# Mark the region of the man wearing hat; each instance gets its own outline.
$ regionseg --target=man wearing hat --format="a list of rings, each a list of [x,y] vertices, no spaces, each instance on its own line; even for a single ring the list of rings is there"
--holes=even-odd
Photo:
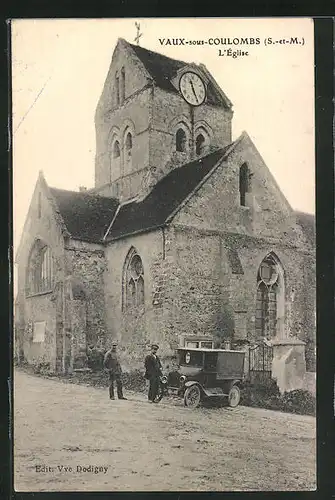
[[[121,377],[122,371],[121,367],[116,351],[117,347],[117,343],[112,343],[111,349],[107,351],[104,357],[104,365],[105,369],[109,371],[109,383],[110,381],[109,390],[109,395],[111,400],[115,400],[114,393],[114,379],[117,387],[117,393],[118,399],[124,400],[128,399],[123,396],[123,391]]]
[[[152,344],[151,349],[151,353],[146,356],[145,361],[145,370],[146,368],[145,377],[149,380],[150,386],[149,384],[148,401],[154,403],[157,395],[159,387],[159,379],[162,374],[162,366],[159,358],[157,354],[159,347],[157,344]]]

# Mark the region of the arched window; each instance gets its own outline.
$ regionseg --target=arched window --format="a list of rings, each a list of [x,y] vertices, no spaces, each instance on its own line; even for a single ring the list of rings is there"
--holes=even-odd
[[[185,131],[181,128],[180,127],[177,131],[176,136],[176,151],[179,152],[185,152],[186,150],[186,135]]]
[[[205,138],[202,133],[201,133],[197,135],[196,140],[196,155],[199,156],[203,154],[205,150]]]
[[[132,142],[132,136],[130,132],[128,132],[126,136],[126,140],[125,144],[126,148],[127,156],[130,156],[131,158]]]
[[[144,305],[144,273],[142,261],[140,257],[134,249],[131,249],[126,259],[124,270],[123,289],[123,309],[129,309],[138,307]]]
[[[28,265],[27,288],[27,294],[33,294],[51,291],[53,287],[54,273],[54,265],[52,253],[50,247],[44,244],[41,240],[37,240],[34,245],[30,254]]]
[[[110,175],[110,179],[111,181],[115,180],[119,178],[121,174],[121,170],[120,159],[121,161],[120,152],[120,144],[118,140],[115,140],[112,147],[111,160],[111,164],[110,166],[111,170]]]
[[[117,73],[115,76],[115,87],[116,103],[119,107],[120,103],[120,94],[119,77]]]
[[[242,206],[246,206],[246,195],[250,190],[250,175],[248,167],[246,163],[245,163],[240,167],[239,176],[239,183],[240,201],[240,205]]]
[[[125,98],[125,71],[124,67],[122,67],[121,72],[120,90],[120,100],[121,104],[124,102]]]
[[[117,140],[114,142],[113,151],[113,159],[116,159],[120,157],[120,145],[118,141]]]
[[[262,262],[259,268],[257,278],[256,314],[256,321],[255,326],[258,337],[273,337],[277,335],[284,325],[279,325],[279,321],[284,319],[284,313],[283,309],[284,305],[283,298],[284,285],[283,280],[283,273],[279,262],[270,253]]]
[[[132,158],[132,149],[133,145],[132,134],[128,131],[126,134],[124,146],[124,167],[125,174],[129,173],[131,172]]]

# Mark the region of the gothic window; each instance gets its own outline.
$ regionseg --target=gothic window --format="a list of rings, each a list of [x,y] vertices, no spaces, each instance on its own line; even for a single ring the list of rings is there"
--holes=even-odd
[[[240,168],[239,175],[239,183],[240,201],[240,205],[242,206],[246,206],[246,195],[250,190],[249,182],[250,176],[249,170],[247,164],[243,164]]]
[[[117,74],[115,77],[115,86],[116,100],[116,104],[119,105],[120,105],[120,90],[119,81],[119,77]]]
[[[113,151],[113,159],[116,159],[120,157],[120,145],[118,141],[116,141],[114,142]]]
[[[278,306],[278,302],[280,298],[280,291],[283,290],[283,286],[281,274],[279,271],[279,265],[270,254],[261,264],[258,272],[257,279],[256,313],[256,322],[255,327],[259,337],[274,337],[277,332]]]
[[[54,266],[52,253],[50,247],[42,243],[41,240],[37,240],[31,252],[28,265],[27,288],[27,293],[30,294],[41,293],[51,291],[53,287],[54,271]]]
[[[120,177],[121,173],[120,162],[120,144],[118,140],[115,140],[112,147],[111,160],[111,168],[110,177],[111,181],[112,181]]]
[[[142,261],[140,257],[133,248],[126,260],[124,272],[124,299],[123,303],[124,309],[136,308],[140,306],[144,305],[144,273]]]
[[[202,133],[201,133],[197,135],[196,140],[196,155],[199,156],[203,154],[205,149],[205,138]]]
[[[121,104],[124,102],[125,98],[125,71],[124,67],[122,67],[121,72],[120,89],[120,100]]]
[[[126,152],[128,157],[131,157],[132,149],[132,136],[130,132],[128,132],[126,138]]]
[[[176,151],[179,152],[185,152],[186,150],[186,135],[185,131],[181,128],[180,127],[177,131],[176,136]]]
[[[131,169],[132,161],[132,150],[133,144],[132,135],[129,131],[126,135],[124,149],[124,155],[125,169],[125,173],[130,173]]]

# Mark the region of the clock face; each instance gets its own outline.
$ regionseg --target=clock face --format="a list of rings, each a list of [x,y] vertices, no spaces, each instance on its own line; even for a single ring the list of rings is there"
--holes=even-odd
[[[179,83],[180,92],[186,101],[190,104],[194,106],[198,106],[202,104],[205,100],[206,96],[206,89],[204,84],[202,80],[198,74],[189,71],[184,73],[181,77]]]

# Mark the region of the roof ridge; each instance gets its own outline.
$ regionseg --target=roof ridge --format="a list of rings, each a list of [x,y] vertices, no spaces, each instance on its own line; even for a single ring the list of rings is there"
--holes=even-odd
[[[178,93],[179,91],[173,80],[178,74],[178,72],[188,67],[197,68],[198,71],[202,72],[203,76],[209,79],[207,100],[207,104],[223,106],[231,106],[230,102],[227,97],[223,97],[223,91],[216,88],[218,85],[213,76],[209,77],[205,75],[205,70],[198,64],[193,61],[191,62],[183,61],[179,59],[175,59],[167,55],[124,41],[125,47],[131,51],[141,63],[151,79],[156,85],[158,87],[170,92]]]
[[[149,49],[146,48],[138,45],[132,44],[131,43],[126,41],[133,49],[137,49],[144,50],[147,52],[157,55],[161,57],[187,65],[192,64],[197,64],[193,62],[192,63],[188,62],[168,56],[159,52]]]
[[[76,195],[84,195],[88,196],[92,198],[97,198],[102,199],[111,200],[119,202],[118,198],[107,196],[103,196],[99,194],[95,193],[91,193],[90,191],[81,191],[69,190],[50,186],[49,189],[53,191],[57,191]]]
[[[219,148],[173,169],[166,175],[161,178],[152,188],[146,197],[140,200],[136,200],[126,205],[121,206],[104,238],[106,242],[124,237],[128,235],[151,230],[164,226],[169,223],[170,216],[175,213],[188,197],[197,187],[208,174],[217,165],[224,159],[231,149],[233,143],[227,146]]]
[[[229,147],[233,145],[235,141],[233,141],[233,142],[226,146],[221,148],[216,149],[202,156],[182,164],[179,166],[173,169],[164,176],[157,182],[153,188],[159,183],[170,176],[176,175],[175,174],[175,173],[183,168],[184,168],[195,163],[200,163],[204,161],[206,159],[214,155],[217,155],[221,153],[224,154],[227,150]],[[147,196],[151,195],[149,193]]]

